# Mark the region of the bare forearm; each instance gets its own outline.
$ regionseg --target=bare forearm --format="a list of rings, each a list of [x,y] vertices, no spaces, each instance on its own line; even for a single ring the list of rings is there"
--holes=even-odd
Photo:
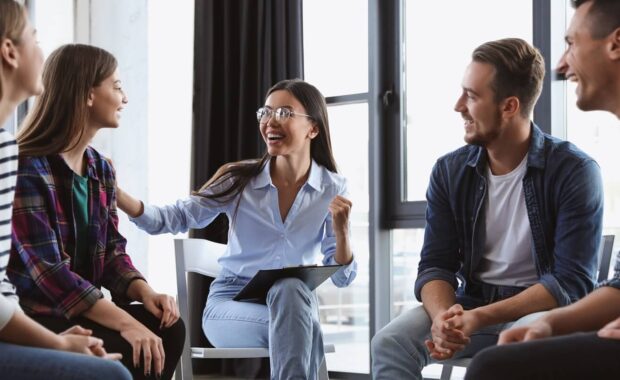
[[[598,330],[608,323],[620,316],[620,290],[610,287],[601,287],[582,299],[570,305],[553,310],[543,318],[551,325],[553,335],[562,335],[580,331],[589,331]]]
[[[83,316],[103,326],[116,331],[120,331],[126,328],[140,323],[125,311],[106,299],[100,299],[89,309],[83,313]]]
[[[146,281],[139,279],[131,282],[127,291],[127,296],[132,300],[140,302],[144,302],[144,299],[149,295],[153,295],[154,291]]]
[[[0,332],[0,341],[21,345],[36,347],[56,349],[62,349],[62,338],[30,318],[21,311],[16,311],[9,322]]]
[[[353,258],[350,246],[350,241],[349,237],[348,232],[343,232],[345,233],[340,233],[336,235],[336,248],[335,259],[338,264],[345,265],[350,264]]]
[[[483,326],[487,326],[499,323],[510,322],[532,313],[549,310],[558,306],[557,302],[542,284],[536,284],[516,295],[512,297],[475,309],[476,314]]]
[[[119,187],[116,188],[117,201],[117,205],[119,209],[120,209],[128,215],[133,218],[137,217],[143,214],[144,210],[144,207],[142,202],[124,191]]]
[[[442,280],[433,280],[424,285],[421,291],[421,296],[424,307],[432,321],[436,315],[447,310],[456,303],[455,290],[450,283]]]

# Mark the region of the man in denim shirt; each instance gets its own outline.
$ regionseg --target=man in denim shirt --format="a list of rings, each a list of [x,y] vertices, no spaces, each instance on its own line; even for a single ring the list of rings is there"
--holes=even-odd
[[[525,342],[516,344],[502,345],[485,350],[474,360],[467,373],[467,379],[478,380],[500,379],[504,380],[519,379],[603,379],[618,378],[620,373],[620,362],[618,358],[620,351],[620,256],[617,256],[614,277],[600,284],[597,290],[576,303],[554,310],[530,325],[503,331],[498,343]],[[611,112],[620,119],[620,0],[572,0],[576,10],[566,35],[568,47],[556,69],[569,80],[577,82],[577,106],[584,111],[601,110]]]
[[[599,167],[592,159],[571,144],[545,134],[528,119],[541,90],[545,64],[538,51],[521,39],[504,39],[483,44],[476,49],[464,76],[461,95],[454,109],[463,115],[466,146],[440,158],[433,169],[427,193],[426,231],[415,288],[416,297],[423,302],[422,306],[404,313],[379,332],[372,340],[373,370],[374,379],[421,379],[421,369],[433,360],[472,356],[482,348],[495,344],[499,333],[513,324],[531,320],[535,313],[570,304],[592,291],[602,224],[603,194]]]

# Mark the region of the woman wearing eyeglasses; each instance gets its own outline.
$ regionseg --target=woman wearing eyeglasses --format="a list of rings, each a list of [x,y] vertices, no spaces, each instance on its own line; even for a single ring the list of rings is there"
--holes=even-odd
[[[203,329],[210,342],[217,347],[269,347],[272,379],[315,379],[324,356],[322,336],[317,310],[317,299],[304,283],[297,279],[290,278],[277,281],[268,292],[266,305],[240,302],[231,300],[258,270],[312,264],[320,251],[323,255],[323,265],[340,264],[344,265],[332,277],[333,284],[340,287],[348,286],[356,276],[356,265],[350,248],[349,231],[349,215],[352,204],[346,197],[346,181],[337,171],[332,153],[326,105],[323,97],[315,87],[300,80],[284,80],[268,90],[266,102],[257,112],[260,131],[268,151],[261,159],[231,163],[223,166],[200,190],[190,197],[165,207],[147,206],[118,189],[118,206],[142,229],[151,234],[184,232],[191,228],[203,228],[224,212],[230,220],[227,251],[219,261],[222,267],[221,275],[213,282],[203,316]]]

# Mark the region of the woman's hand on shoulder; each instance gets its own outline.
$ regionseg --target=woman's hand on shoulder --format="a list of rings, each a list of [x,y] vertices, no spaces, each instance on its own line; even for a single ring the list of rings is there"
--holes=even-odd
[[[331,202],[328,208],[332,216],[333,225],[334,233],[337,235],[341,234],[348,235],[349,219],[352,206],[352,202],[348,199],[342,196],[337,195]]]

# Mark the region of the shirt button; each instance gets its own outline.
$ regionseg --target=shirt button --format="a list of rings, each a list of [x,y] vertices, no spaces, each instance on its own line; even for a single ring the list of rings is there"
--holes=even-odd
[[[285,238],[285,234],[281,234],[281,238]]]

